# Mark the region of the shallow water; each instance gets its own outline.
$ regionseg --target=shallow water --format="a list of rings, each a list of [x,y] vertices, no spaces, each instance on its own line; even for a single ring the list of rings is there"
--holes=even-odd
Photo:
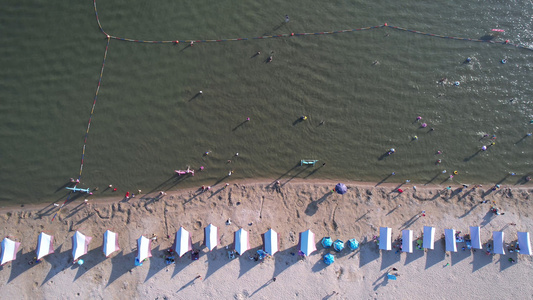
[[[398,175],[386,180],[442,183],[453,170],[458,170],[454,183],[493,182],[517,183],[524,175],[532,173],[533,137],[523,138],[533,127],[531,73],[533,52],[507,45],[469,42],[431,37],[387,28],[349,33],[216,43],[198,43],[194,45],[142,44],[111,40],[105,70],[86,147],[81,187],[100,187],[97,196],[111,183],[122,191],[172,189],[244,178],[331,178],[380,181],[393,171]],[[65,199],[64,182],[79,175],[82,147],[106,44],[96,24],[92,1],[48,5],[41,1],[8,1],[4,5],[0,51],[2,103],[0,110],[0,203],[23,203]],[[297,1],[273,1],[267,5],[226,1],[210,2],[201,0],[188,3],[125,1],[97,2],[100,20],[107,33],[121,37],[152,40],[247,38],[269,34],[329,31],[388,24],[442,35],[477,38],[490,34],[491,27],[507,30],[497,39],[533,47],[530,1],[489,1],[430,3],[423,1],[388,1],[376,3],[349,1],[319,2]],[[204,171],[182,181],[172,180],[173,170],[187,167],[206,166]],[[484,152],[477,151],[491,140],[480,138],[485,134],[496,135],[496,144]],[[294,167],[302,159],[319,159],[318,167]],[[393,146],[397,152],[380,160],[383,153]],[[443,77],[449,78],[445,86],[436,82]],[[273,63],[264,63],[273,50]],[[290,15],[290,23],[283,23],[284,14]],[[307,121],[297,122],[301,115],[309,116]],[[231,169],[235,171],[231,178],[224,178]],[[472,57],[471,64],[463,64],[466,57]],[[510,172],[517,172],[517,177],[505,177]],[[419,128],[422,121],[428,123],[428,128]],[[202,89],[203,95],[193,98]],[[439,157],[443,164],[434,164]],[[419,114],[421,122],[414,122]]]

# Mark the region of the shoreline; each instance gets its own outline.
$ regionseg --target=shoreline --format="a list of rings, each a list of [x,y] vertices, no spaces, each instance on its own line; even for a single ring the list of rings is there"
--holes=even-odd
[[[405,190],[416,186],[416,188],[421,190],[444,189],[449,186],[455,189],[463,186],[456,182],[449,182],[452,184],[436,184],[432,183],[428,184],[419,183],[383,182],[354,181],[325,179],[305,179],[299,178],[289,179],[284,181],[280,178],[276,179],[269,179],[260,178],[256,179],[247,179],[231,181],[221,181],[216,185],[210,187],[222,187],[226,182],[232,185],[259,185],[272,186],[278,179],[282,186],[289,183],[296,184],[328,185],[333,188],[339,182],[346,184],[348,188],[352,187],[371,188],[380,187],[393,189],[401,187]],[[79,198],[87,198],[91,203],[100,204],[110,203],[114,201],[120,201],[124,199],[123,194],[127,191],[107,192],[98,190],[98,194],[85,197],[82,193]],[[53,202],[32,203],[28,204],[17,204],[2,206],[0,208],[0,212],[5,212],[18,209],[24,211],[43,208],[49,206],[54,203],[61,205],[65,199]],[[502,183],[500,189],[509,188],[518,190],[529,189],[533,189],[533,183],[517,184],[507,185]],[[177,195],[187,193],[197,193],[199,188],[189,187],[165,192],[170,195]],[[469,188],[481,185],[481,189],[489,189],[493,187],[493,183],[487,184],[468,184]],[[159,191],[138,195],[135,197],[142,199],[153,195]],[[79,201],[76,199],[68,203]]]

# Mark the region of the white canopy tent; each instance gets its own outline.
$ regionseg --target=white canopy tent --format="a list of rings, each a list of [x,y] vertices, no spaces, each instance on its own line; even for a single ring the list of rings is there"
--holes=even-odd
[[[273,229],[269,229],[267,232],[262,235],[263,239],[263,248],[265,252],[271,255],[274,255],[278,250],[278,234]]]
[[[138,245],[137,252],[138,254],[136,258],[141,264],[146,258],[152,257],[151,250],[151,239],[149,239],[143,236],[141,236],[137,241],[137,247]]]
[[[318,249],[316,249],[315,240],[315,235],[312,231],[308,230],[300,233],[299,236],[298,250],[302,252],[304,255],[308,256],[314,251]]]
[[[234,233],[234,248],[236,252],[240,255],[241,255],[246,251],[250,249],[248,234],[248,232],[242,228],[240,229]]]
[[[470,232],[471,244],[473,249],[482,249],[482,247],[480,235],[480,227],[478,226],[470,226]]]
[[[455,237],[456,231],[453,229],[445,229],[445,235],[446,251],[455,252],[457,252],[456,238]]]
[[[1,252],[0,265],[4,265],[5,264],[16,259],[16,254],[20,246],[20,243],[12,240],[6,237],[1,243]]]
[[[104,233],[103,238],[103,251],[105,256],[108,257],[114,252],[120,250],[118,242],[118,237],[117,233],[108,230]]]
[[[392,248],[392,229],[387,227],[380,227],[379,247],[379,249],[384,250],[391,250]]]
[[[503,255],[505,254],[504,247],[504,232],[499,232],[495,231],[494,233],[493,231],[493,239],[494,253]]]
[[[411,253],[413,252],[413,231],[411,230],[402,230],[402,252],[406,252]]]
[[[88,252],[88,246],[93,237],[84,236],[81,232],[77,231],[76,231],[72,238],[72,252],[73,258],[75,261],[77,260]]]
[[[434,248],[434,240],[435,228],[430,226],[424,226],[423,233],[423,248],[433,250]]]
[[[41,232],[38,237],[38,241],[36,253],[37,257],[37,261],[38,260],[49,254],[54,253],[53,244],[54,237],[43,232]]]
[[[520,249],[519,252],[521,254],[528,255],[532,255],[531,250],[530,239],[529,232],[517,232],[518,241],[518,245]]]
[[[211,251],[217,246],[218,242],[218,229],[215,225],[209,224],[208,226],[204,228],[204,238],[205,244],[209,250],[210,251]]]
[[[192,240],[189,232],[182,227],[180,227],[176,234],[175,238],[174,249],[176,254],[180,257],[181,257],[186,253],[189,251],[192,251]]]

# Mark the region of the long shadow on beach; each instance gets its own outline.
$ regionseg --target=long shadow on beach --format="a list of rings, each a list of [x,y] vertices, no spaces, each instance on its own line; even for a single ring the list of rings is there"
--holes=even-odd
[[[491,263],[492,261],[492,255],[486,255],[484,251],[481,249],[473,253],[473,259],[472,263],[473,267],[472,273]]]
[[[152,249],[152,257],[150,260],[150,266],[146,277],[144,281],[145,283],[151,278],[159,272],[165,268],[166,264],[164,259],[160,259],[162,252],[160,249],[160,245],[159,245],[154,249]],[[182,259],[188,256],[189,255],[185,255],[180,259]]]
[[[240,265],[239,278],[249,271],[253,268],[260,264],[260,262],[249,258],[250,254],[252,257],[256,252],[257,254],[257,250],[261,249],[261,246],[258,247],[250,249],[244,253],[243,254],[243,255],[238,257],[238,258]]]
[[[489,210],[485,215],[483,218],[482,222],[480,223],[480,227],[484,227],[485,226],[492,221],[495,217],[493,212]]]
[[[413,248],[413,253],[406,253],[406,259],[404,265],[407,265],[412,262],[422,257],[423,257],[425,252],[422,250],[418,250],[416,247],[416,243],[415,241]]]
[[[205,254],[207,257],[207,271],[205,276],[205,280],[206,279],[225,265],[230,262],[230,260],[228,256],[228,251],[230,250],[223,248],[217,248]]]
[[[360,268],[369,263],[373,261],[378,259],[380,256],[380,251],[377,246],[376,243],[372,242],[364,242],[366,243],[361,243],[360,250],[359,266]]]
[[[74,281],[75,281],[84,274],[97,265],[105,260],[106,258],[102,251],[103,250],[99,247],[89,251],[88,252],[87,254],[83,256],[84,264],[78,267],[78,270],[73,280]]]
[[[277,182],[279,180],[286,176],[292,171],[298,167],[300,166],[300,162],[298,162],[298,163],[288,170],[283,174],[281,175],[269,184],[269,186],[271,186]]]
[[[111,262],[112,266],[111,273],[107,283],[106,287],[110,286],[113,282],[134,268],[134,263],[136,252],[131,252],[125,255],[123,251],[122,251],[111,258]]]
[[[306,208],[305,210],[305,214],[309,216],[313,216],[318,210],[319,208],[318,206],[325,201],[326,201],[329,196],[333,194],[332,190],[331,192],[330,190],[329,192],[323,195],[322,197],[315,201],[310,202]]]
[[[395,253],[395,250],[390,250],[392,251],[382,251],[382,255],[381,264],[380,270],[383,270],[387,268],[400,261],[401,257],[399,254],[400,253]]]
[[[467,258],[471,256],[471,251],[467,250],[463,251],[460,248],[458,252],[452,252],[451,255],[451,259],[452,265],[454,265]],[[459,244],[458,247],[459,249]]]
[[[293,265],[298,262],[299,258],[297,254],[297,248],[298,247],[294,246],[292,247],[287,249],[283,251],[278,252],[274,257],[273,255],[273,259],[275,259],[275,264],[274,268],[273,277],[276,277]]]
[[[33,265],[29,265],[28,262],[32,260],[35,255],[36,254],[32,251],[22,254],[22,250],[21,249],[17,255],[17,259],[11,262],[10,265],[4,265],[3,268],[5,269],[9,267],[11,268],[11,273],[7,283],[9,283],[23,273],[28,270],[35,266],[35,264]],[[46,262],[40,262],[42,263],[40,264],[44,263]]]
[[[63,245],[60,245],[55,251],[54,253],[46,257],[46,262],[41,263],[49,263],[51,266],[50,270],[41,284],[41,286],[46,283],[56,275],[66,269],[68,267],[64,267],[72,263],[72,259],[69,255],[70,251],[66,251],[62,252],[61,251]]]
[[[420,214],[417,213],[403,224],[402,225],[399,229],[400,230],[408,229],[410,226],[420,219]]]
[[[391,177],[394,175],[390,174],[389,174],[376,184],[375,187],[379,186],[380,185],[390,178]]]
[[[440,239],[435,241],[434,244],[434,249],[432,250],[427,250],[425,270],[431,267],[440,262],[444,261],[445,257],[444,241],[444,237]]]
[[[428,185],[430,184],[439,177],[440,174],[441,176],[442,172],[438,172],[438,173],[424,184],[424,185]]]

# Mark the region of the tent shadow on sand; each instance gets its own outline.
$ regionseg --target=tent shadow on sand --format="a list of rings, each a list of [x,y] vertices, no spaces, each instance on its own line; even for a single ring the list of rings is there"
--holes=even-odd
[[[206,279],[220,269],[225,265],[230,262],[230,260],[227,253],[228,253],[229,249],[225,249],[224,247],[218,248],[217,246],[217,248],[205,254],[207,257],[207,271],[205,276],[205,280]]]
[[[373,261],[378,259],[380,256],[380,251],[377,245],[373,242],[369,243],[370,242],[366,242],[366,237],[363,242],[360,245],[360,252],[359,267],[362,267],[367,264]]]
[[[36,265],[28,265],[28,261],[31,261],[35,256],[36,255],[34,251],[32,251],[22,254],[22,249],[20,249],[16,256],[16,260],[11,261],[10,263],[3,266],[1,267],[4,269],[11,268],[11,273],[7,283],[9,283],[23,273],[35,266]]]
[[[273,257],[275,261],[273,276],[274,277],[276,277],[293,265],[298,262],[299,258],[298,254],[297,253],[298,251],[296,246],[292,247],[282,251],[277,252]],[[294,255],[290,254],[294,252]]]
[[[151,250],[152,254],[152,258],[149,258],[150,262],[149,270],[145,279],[144,282],[146,282],[152,277],[165,268],[166,264],[164,259],[160,259],[161,255],[160,245],[157,246],[157,247]]]
[[[238,257],[240,265],[239,278],[249,271],[253,268],[260,264],[260,262],[258,261],[253,260],[249,259],[249,256],[253,256],[258,252],[256,251],[263,248],[260,246],[258,247],[252,248],[244,252],[243,255]]]
[[[175,261],[174,266],[174,270],[172,275],[172,279],[173,278],[187,267],[193,262],[191,256],[191,252],[189,251],[181,257],[179,257],[176,255],[174,255]]]
[[[473,253],[473,259],[472,263],[473,267],[472,273],[478,270],[492,262],[492,255],[486,255],[484,251],[485,250],[480,249]]]
[[[425,252],[422,250],[420,250],[416,249],[416,245],[412,247],[414,249],[412,253],[406,253],[406,257],[404,265],[407,265],[412,262],[422,257],[423,257]]]
[[[89,251],[85,255],[80,258],[84,260],[84,264],[78,267],[78,270],[73,280],[74,281],[75,281],[91,269],[102,262],[106,259],[105,254],[104,256],[101,246],[96,248]]]
[[[451,255],[451,260],[453,266],[466,258],[467,258],[471,256],[471,251],[467,250],[463,251],[458,246],[459,250],[456,252],[452,252]]]
[[[60,245],[55,251],[54,253],[44,258],[52,267],[41,284],[41,286],[48,282],[52,278],[59,273],[66,269],[72,262],[71,249],[61,252],[62,245]]]
[[[382,253],[381,265],[380,270],[384,270],[384,269],[388,268],[396,263],[400,262],[402,256],[398,253],[394,253],[397,251],[393,249],[389,251],[383,250]]]
[[[434,244],[434,249],[432,250],[427,250],[425,270],[426,269],[427,269],[442,261],[444,261],[446,255],[444,245],[444,238],[435,241]]]
[[[125,255],[123,251],[118,252],[115,256],[111,257],[111,263],[112,267],[111,271],[106,287],[110,286],[111,284],[123,275],[134,268],[134,263],[136,252],[131,252]]]

